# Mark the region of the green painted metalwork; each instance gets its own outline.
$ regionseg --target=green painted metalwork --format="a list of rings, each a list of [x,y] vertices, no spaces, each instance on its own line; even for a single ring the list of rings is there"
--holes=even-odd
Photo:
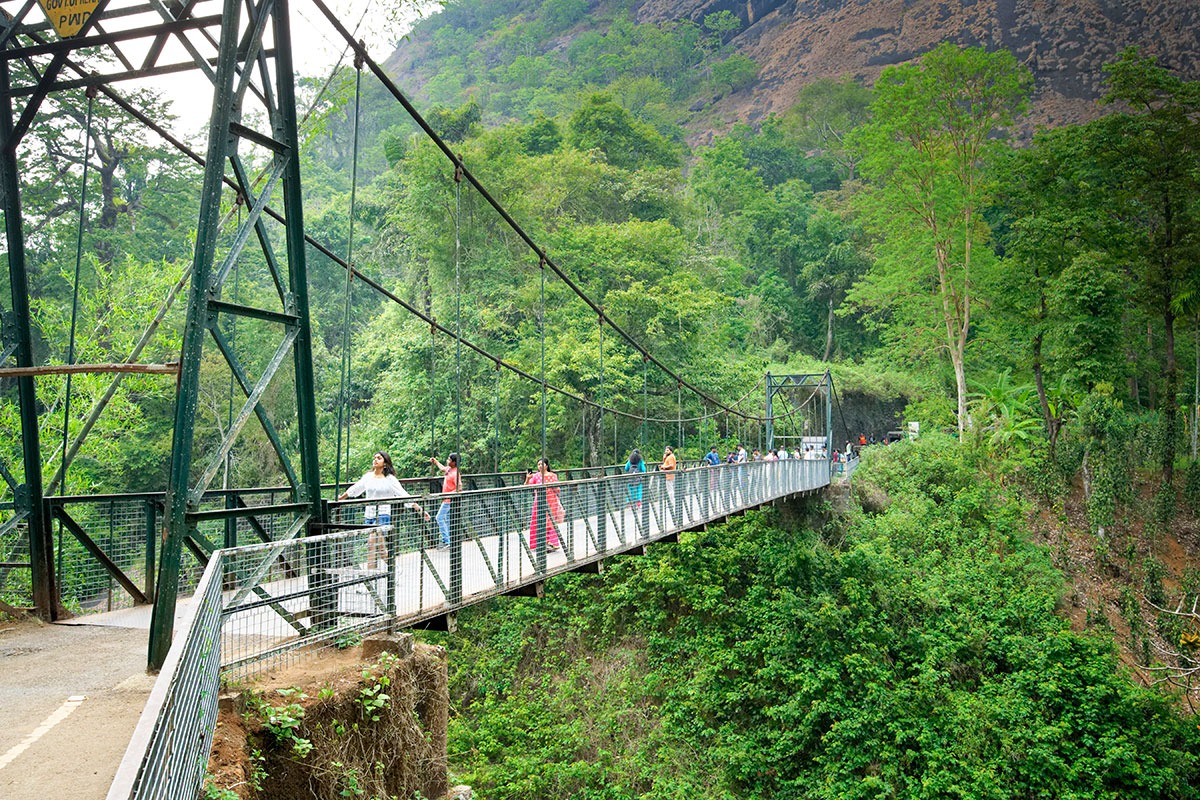
[[[284,186],[288,258],[295,313],[300,316],[299,333],[294,350],[296,392],[302,480],[294,498],[298,501],[311,503],[310,517],[314,520],[323,519],[320,491],[320,469],[318,459],[318,436],[311,334],[301,180],[299,165],[299,139],[297,129],[294,69],[292,60],[289,7],[287,0],[278,0],[275,13],[276,70],[278,77],[279,127],[290,152],[284,177]]]
[[[137,519],[139,538],[149,532],[144,567],[106,553],[107,544],[92,535],[95,559],[104,565],[108,577],[126,589],[147,586],[144,596],[156,600],[150,643],[150,666],[161,664],[170,645],[172,621],[181,584],[191,584],[197,577],[193,564],[180,562],[189,550],[203,565],[218,542],[235,543],[247,529],[264,541],[294,538],[301,541],[305,556],[293,560],[292,571],[305,576],[317,590],[329,576],[332,554],[320,543],[306,544],[315,526],[326,526],[328,513],[320,497],[316,415],[298,151],[288,2],[223,0],[223,15],[182,19],[197,10],[198,2],[176,7],[157,4],[129,8],[129,13],[157,13],[168,23],[135,29],[156,37],[221,23],[215,72],[205,57],[189,49],[197,67],[213,78],[216,89],[201,196],[197,243],[193,258],[187,322],[184,335],[170,480],[160,513],[153,502],[146,502],[146,517]],[[272,444],[287,477],[291,503],[271,499],[268,506],[248,509],[240,497],[221,496],[221,508],[213,508],[214,494],[207,491],[216,473],[226,464],[226,455],[235,448],[238,432],[255,419]],[[119,56],[113,60],[125,68],[94,75],[72,64],[66,43],[44,41],[36,31],[23,33],[21,56],[53,55],[54,60],[42,79],[13,91],[9,98],[25,94],[35,103],[50,92],[76,86],[99,85],[106,97],[113,97],[104,81],[181,70],[157,63],[158,45],[139,71]],[[231,380],[245,395],[245,404],[215,453],[195,450],[200,361],[214,346],[229,368]],[[227,280],[236,270],[244,249],[256,240],[273,283],[279,307],[257,308],[221,298]],[[467,505],[455,497],[452,530],[451,571],[444,579],[433,571],[433,580],[453,603],[463,600],[462,549],[479,543],[484,521],[493,526],[490,506],[478,521],[466,516]],[[241,364],[232,334],[222,333],[221,320],[251,318],[266,328],[280,331],[278,343],[268,367],[250,375],[259,366],[249,357]],[[276,428],[262,399],[289,356],[293,358],[297,417],[284,438]],[[546,268],[578,290],[471,176],[372,62],[372,70],[454,162],[459,184],[464,177],[539,256],[544,281]],[[667,508],[651,510],[649,502],[628,520],[600,512],[591,535],[604,548],[611,530],[622,543],[638,530],[649,531],[654,524],[665,525],[672,512]],[[218,231],[224,187],[231,187],[247,213],[229,243],[222,243]],[[7,186],[16,186],[16,166],[0,165],[6,202],[7,224],[20,220],[19,194]],[[266,134],[239,122],[257,117],[241,114],[244,100],[260,100],[267,108],[270,127]],[[238,147],[265,149],[268,158],[246,159],[246,165],[271,161],[261,182],[248,173]],[[39,502],[27,502],[30,495],[40,498],[42,490],[21,486],[22,505],[42,514],[34,529],[42,531],[50,517]],[[328,592],[315,593],[313,623],[319,624],[333,608]],[[595,304],[600,326],[601,392],[603,400],[603,327],[609,323],[619,335],[629,339]],[[392,294],[354,272],[349,260],[330,257],[347,268],[347,279],[360,278],[377,291],[408,308]],[[602,506],[616,505],[619,492],[597,489],[586,496]],[[116,47],[117,38],[102,34],[79,41],[79,45]],[[284,226],[287,253],[274,253],[272,242],[279,232],[268,220]],[[483,352],[462,338],[456,305],[456,361],[466,347]],[[641,445],[645,446],[648,377],[644,374]],[[45,608],[54,607],[52,575],[46,582]],[[676,381],[678,393],[685,387],[705,397],[698,389],[667,370]],[[483,351],[484,356],[527,379],[533,378]],[[497,567],[488,554],[483,559],[492,580],[497,581]],[[643,354],[644,368],[659,363],[634,342],[635,349]],[[0,46],[7,47],[14,28],[8,26],[0,36]],[[6,119],[9,144],[14,136],[11,104]],[[54,550],[47,539],[43,544],[47,569]],[[143,123],[160,130],[125,104],[120,106]],[[543,419],[548,389],[542,364]],[[431,319],[419,314],[437,332],[451,333]],[[270,206],[283,192],[283,215]],[[621,413],[613,410],[615,447]],[[59,72],[74,71],[79,79],[59,79]],[[155,565],[153,539],[160,539],[162,545]],[[109,527],[122,539],[109,507]],[[37,431],[35,413],[30,424],[23,421],[26,431]],[[205,458],[193,480],[192,463]],[[605,408],[599,407],[599,426],[603,430]],[[82,524],[74,534],[86,545]],[[22,125],[33,116],[27,107],[22,115]],[[682,412],[672,422],[682,432]],[[500,554],[520,549],[503,544]],[[6,55],[6,70],[14,57],[11,50]],[[26,308],[24,333],[28,336],[28,312]],[[40,466],[26,472],[40,477]],[[470,484],[482,476],[470,476],[464,482]],[[462,416],[456,396],[456,419]],[[600,461],[598,441],[593,459]],[[348,35],[335,21],[339,34]],[[24,379],[32,391],[32,378]],[[456,234],[456,254],[461,245]],[[270,48],[263,42],[270,35]]]
[[[24,481],[15,487],[16,516],[24,516],[27,520],[30,542],[30,565],[34,604],[40,616],[49,621],[57,617],[57,608],[53,569],[53,543],[42,505],[43,492],[36,392],[33,376],[17,377],[17,384],[22,435]],[[12,99],[8,96],[0,106],[0,194],[3,204],[8,251],[8,262],[17,366],[33,367],[29,284],[26,266],[17,157],[18,136],[14,128]],[[11,82],[8,61],[0,61],[0,88],[9,89]]]
[[[192,279],[182,348],[180,381],[176,401],[171,467],[165,502],[165,511],[158,573],[159,581],[151,623],[148,662],[151,669],[160,669],[164,662],[171,643],[183,542],[188,531],[189,483],[194,433],[194,423],[199,397],[199,369],[208,322],[207,304],[210,294],[210,277],[216,251],[225,158],[234,103],[233,82],[236,70],[241,4],[235,0],[225,0],[216,77],[216,88],[208,142],[208,155],[202,187],[198,232],[193,258]]]
[[[162,664],[170,644],[183,545],[193,538],[196,524],[214,513],[199,511],[199,502],[224,464],[246,422],[256,416],[290,480],[294,502],[275,509],[290,516],[289,536],[306,533],[310,523],[322,521],[310,327],[289,14],[286,1],[243,4],[226,0],[215,80],[216,86],[182,354],[180,386],[176,404],[174,441],[159,570],[160,580],[152,623],[149,662],[152,669]],[[247,398],[221,443],[193,483],[192,472],[200,364],[209,335]],[[257,240],[278,292],[281,309],[254,308],[221,301],[221,289],[253,235]],[[273,356],[253,382],[216,322],[222,314],[253,318],[281,326],[282,332]],[[260,401],[290,355],[293,363],[298,426],[299,471],[295,469],[287,447]],[[218,222],[227,160],[233,166],[234,182],[250,208],[220,265],[216,267]],[[240,125],[242,103],[257,72],[265,82],[273,75],[273,85],[260,93],[266,103],[271,129],[269,136]],[[286,271],[273,249],[262,215],[278,181],[282,188],[286,245]],[[269,150],[273,158],[261,191],[255,196],[237,149],[240,141]],[[269,28],[273,39],[273,70],[261,40]],[[323,570],[320,556],[309,561],[312,578],[319,580]],[[246,7],[246,30],[242,31],[241,12]],[[231,509],[235,515],[248,516],[246,509]]]
[[[766,406],[765,410],[766,444],[769,450],[776,448],[776,420],[781,417],[788,418],[800,412],[814,396],[819,396],[822,401],[823,431],[827,456],[833,454],[832,401],[833,385],[830,371],[815,373],[792,375],[778,375],[766,374]],[[785,413],[777,414],[775,408],[775,400],[778,396],[788,401]],[[809,395],[804,401],[798,404],[790,402],[798,393]]]

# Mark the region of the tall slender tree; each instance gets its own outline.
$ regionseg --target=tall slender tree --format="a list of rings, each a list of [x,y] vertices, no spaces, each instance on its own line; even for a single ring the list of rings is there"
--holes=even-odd
[[[958,424],[960,434],[968,423],[965,353],[971,330],[973,270],[982,258],[986,263],[988,230],[980,212],[990,200],[993,188],[987,170],[993,151],[1006,145],[1003,132],[1025,108],[1032,81],[1028,72],[1006,50],[989,53],[980,48],[961,49],[946,42],[913,63],[885,69],[876,85],[870,122],[854,131],[850,145],[861,155],[861,171],[874,185],[863,197],[869,223],[881,237],[881,257],[851,298],[864,306],[895,310],[898,306],[915,304],[938,315],[956,384]],[[890,317],[903,326],[907,314]]]
[[[1103,169],[1091,155],[1093,149],[1087,128],[1071,127],[1038,133],[1028,147],[1013,151],[1004,163],[997,195],[998,242],[1005,257],[988,290],[992,318],[1028,358],[1052,453],[1062,424],[1061,409],[1054,408],[1047,389],[1047,372],[1057,361],[1063,379],[1072,387],[1090,392],[1097,380],[1114,381],[1113,359],[1079,359],[1081,346],[1096,353],[1121,337],[1121,328],[1112,321],[1121,318],[1121,309],[1098,318],[1086,312],[1108,298],[1106,278],[1112,277],[1114,256],[1097,263],[1096,252],[1105,251],[1114,237],[1113,224],[1105,209]],[[1099,323],[1107,334],[1102,343],[1089,335]],[[1080,279],[1091,282],[1091,291],[1081,291]],[[1055,302],[1065,296],[1070,302]]]
[[[1102,133],[1100,156],[1112,166],[1114,208],[1126,222],[1135,299],[1151,314],[1162,320],[1164,339],[1163,390],[1163,449],[1160,455],[1164,493],[1171,494],[1178,433],[1177,395],[1179,386],[1175,336],[1177,320],[1183,310],[1183,298],[1194,291],[1200,271],[1200,177],[1195,164],[1200,153],[1200,83],[1187,83],[1132,47],[1106,68],[1111,89],[1105,100],[1121,109],[1098,123]]]

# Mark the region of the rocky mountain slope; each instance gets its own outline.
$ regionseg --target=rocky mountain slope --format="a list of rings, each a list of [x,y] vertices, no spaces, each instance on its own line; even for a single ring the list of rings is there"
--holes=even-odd
[[[1008,49],[1035,74],[1036,87],[1032,122],[1053,125],[1077,122],[1096,115],[1095,100],[1103,93],[1103,66],[1124,48],[1136,45],[1191,81],[1200,79],[1200,3],[1192,0],[645,0],[636,7],[635,19],[648,22],[685,18],[701,21],[705,15],[727,10],[740,17],[744,26],[733,41],[740,51],[761,65],[758,84],[717,101],[715,123],[757,119],[786,110],[798,90],[813,79],[851,74],[870,84],[884,67],[914,59],[946,39],[970,46]]]

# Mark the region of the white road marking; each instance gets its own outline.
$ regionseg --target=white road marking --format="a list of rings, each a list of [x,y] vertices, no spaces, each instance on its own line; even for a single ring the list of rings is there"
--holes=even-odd
[[[22,741],[10,749],[0,757],[0,769],[4,768],[56,725],[68,717],[87,697],[78,695],[69,697],[60,707],[53,712],[32,732]]]

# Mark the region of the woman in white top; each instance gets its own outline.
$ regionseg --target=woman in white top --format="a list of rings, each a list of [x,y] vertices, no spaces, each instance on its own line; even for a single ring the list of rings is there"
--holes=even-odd
[[[339,496],[339,500],[365,495],[370,500],[411,497],[396,478],[391,458],[386,452],[381,451],[374,453],[372,469]],[[368,552],[367,569],[374,569],[387,560],[386,542],[381,531],[373,529],[368,536]],[[364,507],[364,522],[368,525],[388,526],[391,522],[391,505],[387,503],[374,503]],[[414,502],[406,502],[403,507],[424,513],[420,506]]]

